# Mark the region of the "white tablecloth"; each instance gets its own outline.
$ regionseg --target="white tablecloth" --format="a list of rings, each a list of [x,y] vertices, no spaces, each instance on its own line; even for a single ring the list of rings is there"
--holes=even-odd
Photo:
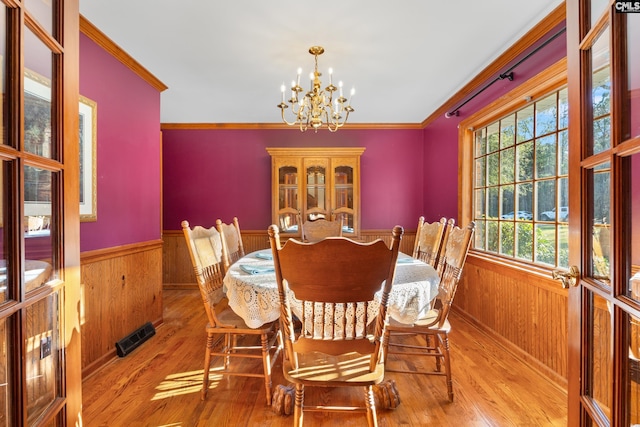
[[[245,320],[248,326],[256,328],[264,324],[278,319],[280,313],[279,300],[275,275],[273,271],[273,262],[270,258],[271,250],[267,249],[248,254],[232,265],[224,279],[224,290],[228,298],[230,307]],[[427,264],[413,259],[408,255],[399,253],[394,283],[389,299],[389,305],[388,310],[391,317],[400,322],[410,324],[416,321],[421,313],[426,312],[432,299],[436,296],[438,290],[439,278],[434,268]],[[252,274],[245,272],[255,266],[256,270],[267,269],[271,271]]]

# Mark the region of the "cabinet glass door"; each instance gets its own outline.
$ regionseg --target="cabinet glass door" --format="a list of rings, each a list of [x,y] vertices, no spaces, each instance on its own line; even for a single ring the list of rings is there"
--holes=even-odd
[[[354,174],[355,166],[352,159],[338,159],[334,161],[333,172],[334,183],[333,206],[333,213],[336,221],[341,221],[343,225],[343,233],[353,233],[356,228],[356,221],[354,201],[354,189],[355,185]]]
[[[304,159],[306,186],[304,217],[304,221],[314,220],[323,218],[331,221],[331,216],[329,210],[328,196],[327,189],[329,185],[327,173],[328,167],[328,159]]]
[[[296,165],[283,165],[278,168],[278,224],[281,232],[298,232],[298,220],[299,206],[298,202],[299,186],[298,173],[299,167]]]

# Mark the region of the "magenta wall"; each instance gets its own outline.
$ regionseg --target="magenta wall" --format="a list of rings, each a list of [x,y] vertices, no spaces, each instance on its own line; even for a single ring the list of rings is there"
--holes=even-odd
[[[213,226],[217,217],[228,223],[236,215],[239,219],[241,228],[249,230],[266,230],[271,223],[271,158],[266,151],[266,147],[335,147],[354,146],[366,148],[361,159],[361,185],[362,229],[388,229],[399,223],[407,229],[415,229],[423,206],[422,161],[423,143],[421,130],[355,130],[343,129],[335,133],[324,131],[302,133],[295,128],[279,130],[163,130],[163,150],[164,230],[179,230],[181,221],[186,219],[193,225]]]
[[[80,34],[80,94],[97,102],[97,222],[81,222],[80,235],[81,251],[85,251],[159,239],[161,235],[160,219],[161,203],[160,92],[85,36]]]
[[[429,221],[433,221],[443,217],[458,219],[458,187],[459,183],[458,170],[458,127],[459,123],[502,96],[566,56],[566,38],[564,33],[555,38],[541,49],[527,59],[521,62],[522,59],[559,32],[563,28],[564,24],[552,30],[537,43],[519,57],[515,59],[502,70],[478,87],[485,87],[490,82],[497,78],[500,73],[505,72],[516,64],[522,62],[513,70],[514,76],[513,82],[507,79],[499,80],[491,85],[487,89],[460,108],[459,115],[449,118],[442,116],[430,123],[424,130],[424,157],[425,171],[423,176],[424,188],[424,216]],[[462,104],[466,99],[455,106]]]

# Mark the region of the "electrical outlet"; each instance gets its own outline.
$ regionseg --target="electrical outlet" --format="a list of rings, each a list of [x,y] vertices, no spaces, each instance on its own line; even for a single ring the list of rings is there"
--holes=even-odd
[[[40,359],[43,359],[48,356],[51,355],[52,347],[52,340],[51,336],[49,336],[41,338],[40,349]]]

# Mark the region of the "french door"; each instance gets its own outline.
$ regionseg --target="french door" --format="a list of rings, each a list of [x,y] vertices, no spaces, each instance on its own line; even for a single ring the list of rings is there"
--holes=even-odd
[[[640,12],[640,3],[603,0],[567,0],[567,38],[570,152],[569,212],[570,272],[562,274],[564,283],[569,286],[569,315],[568,332],[569,426],[631,426],[640,424]]]
[[[3,92],[0,109],[0,426],[66,426],[81,425],[80,281],[79,244],[79,23],[78,0],[0,0],[0,86]]]

